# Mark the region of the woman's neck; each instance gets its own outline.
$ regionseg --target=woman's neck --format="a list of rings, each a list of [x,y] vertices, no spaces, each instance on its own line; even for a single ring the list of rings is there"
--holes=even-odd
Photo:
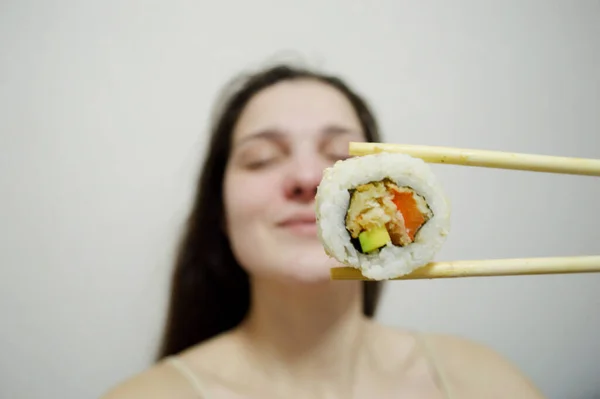
[[[322,390],[330,390],[334,384],[350,384],[358,352],[366,330],[367,322],[361,311],[362,303],[361,284],[356,282],[329,282],[321,284],[296,285],[258,279],[253,279],[252,284],[252,295],[251,310],[240,330],[257,360],[269,374],[283,382],[289,377],[290,382],[296,381],[305,386],[307,381],[321,386]]]

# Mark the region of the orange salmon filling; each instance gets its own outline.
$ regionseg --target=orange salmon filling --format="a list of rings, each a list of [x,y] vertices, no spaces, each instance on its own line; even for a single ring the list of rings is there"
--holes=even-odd
[[[404,221],[404,225],[407,234],[411,242],[413,242],[417,231],[423,226],[427,219],[425,215],[420,211],[417,203],[414,197],[415,194],[410,192],[400,192],[396,191],[394,195],[393,201],[397,208],[402,214]]]
[[[386,179],[386,180],[364,184],[352,190],[350,202],[346,216],[346,227],[354,241],[355,245],[364,252],[369,252],[385,245],[389,242],[397,246],[405,246],[413,242],[419,230],[433,215],[425,199],[409,187],[400,187]]]

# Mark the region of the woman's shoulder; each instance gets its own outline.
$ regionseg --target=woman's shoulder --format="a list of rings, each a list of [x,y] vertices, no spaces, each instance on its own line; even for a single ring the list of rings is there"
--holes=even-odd
[[[209,371],[223,363],[222,352],[232,346],[229,334],[221,334],[220,336],[189,348],[174,356],[167,357],[145,370],[117,384],[100,399],[202,399],[198,385],[209,386],[213,384],[213,373]]]
[[[429,351],[432,359],[445,377],[452,391],[460,392],[462,397],[485,397],[491,393],[500,397],[505,397],[529,399],[540,399],[544,397],[525,374],[513,363],[500,353],[489,346],[478,341],[453,335],[429,333],[420,333]]]
[[[165,399],[169,398],[176,399],[180,399],[197,398],[197,396],[187,383],[183,377],[169,362],[170,359],[165,359],[137,374],[130,377],[119,383],[108,391],[101,399]]]

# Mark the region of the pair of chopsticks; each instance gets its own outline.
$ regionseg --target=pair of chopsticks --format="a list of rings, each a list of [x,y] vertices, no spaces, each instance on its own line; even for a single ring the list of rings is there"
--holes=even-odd
[[[447,164],[517,170],[577,175],[600,176],[600,159],[576,158],[482,150],[445,147],[379,143],[350,142],[349,149],[349,156],[362,156],[382,152],[406,154],[416,158],[420,158],[429,163]],[[423,266],[406,275],[391,279],[396,280],[498,276],[587,273],[600,272],[600,255],[593,256],[550,257],[451,261],[447,262],[433,262]],[[349,267],[331,268],[331,280],[370,280],[361,274],[360,270]]]

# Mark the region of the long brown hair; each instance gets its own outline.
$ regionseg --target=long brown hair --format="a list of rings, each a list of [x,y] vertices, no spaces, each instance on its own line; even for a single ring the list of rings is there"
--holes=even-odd
[[[378,127],[374,116],[365,100],[338,77],[331,76],[306,69],[283,64],[274,66],[256,73],[234,80],[228,87],[231,91],[217,108],[211,128],[211,135],[206,157],[198,180],[193,206],[189,215],[175,261],[167,318],[159,351],[158,359],[175,354],[191,346],[211,338],[238,325],[246,315],[250,302],[249,277],[234,257],[227,237],[222,229],[224,213],[222,190],[224,174],[229,155],[233,129],[246,104],[260,91],[281,81],[296,79],[314,79],[333,86],[348,98],[359,118],[367,141],[380,141]],[[363,282],[363,313],[368,317],[374,317],[381,290],[381,284],[377,282]]]

